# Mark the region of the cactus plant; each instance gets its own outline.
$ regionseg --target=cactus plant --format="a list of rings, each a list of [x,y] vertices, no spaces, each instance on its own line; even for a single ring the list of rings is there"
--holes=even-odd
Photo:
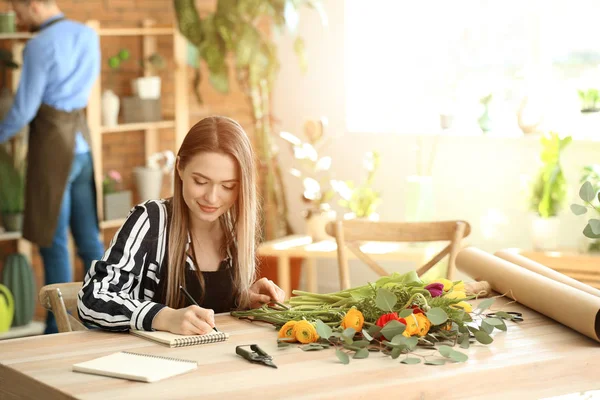
[[[12,293],[14,298],[14,316],[12,326],[22,326],[31,322],[34,316],[36,296],[36,284],[31,266],[25,256],[19,253],[14,253],[7,256],[4,263],[4,268],[2,282]]]
[[[0,332],[5,332],[9,330],[11,326],[14,314],[14,302],[13,297],[9,289],[5,285],[0,284]]]

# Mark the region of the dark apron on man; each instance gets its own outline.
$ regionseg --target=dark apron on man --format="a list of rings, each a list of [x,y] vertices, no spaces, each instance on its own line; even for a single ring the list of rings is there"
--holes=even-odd
[[[58,110],[46,104],[42,104],[30,125],[27,161],[27,167],[23,232],[24,238],[42,247],[47,247],[51,246],[55,233],[64,193],[69,177],[74,156],[75,140],[77,132],[81,131],[91,150],[92,144],[83,108],[69,112]],[[96,196],[96,189],[94,181],[89,183],[93,186],[94,200]],[[96,201],[93,210],[97,217]]]

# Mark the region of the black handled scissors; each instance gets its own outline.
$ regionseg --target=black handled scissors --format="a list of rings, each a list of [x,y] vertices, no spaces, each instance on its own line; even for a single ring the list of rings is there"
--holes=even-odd
[[[508,314],[511,320],[517,322],[521,322],[524,320],[521,312],[508,311],[502,311],[499,313],[503,313]],[[486,317],[501,317],[501,315],[497,315],[497,312],[494,312],[486,314]]]
[[[255,344],[249,345],[240,345],[236,347],[236,353],[244,358],[249,361],[255,363],[260,363],[267,366],[274,368],[278,368],[272,361],[272,357],[262,350],[259,346]],[[251,352],[242,347],[250,346]]]

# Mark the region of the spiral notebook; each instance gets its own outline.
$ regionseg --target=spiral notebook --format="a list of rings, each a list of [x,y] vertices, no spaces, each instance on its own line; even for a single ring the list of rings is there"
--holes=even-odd
[[[130,330],[130,333],[153,341],[173,347],[191,346],[196,345],[226,341],[229,337],[228,333],[211,331],[211,333],[201,335],[180,335],[162,331],[152,331]]]
[[[124,351],[76,364],[72,366],[73,371],[137,381],[148,382],[153,382],[188,372],[197,369],[198,366],[196,361],[153,355],[135,353]]]

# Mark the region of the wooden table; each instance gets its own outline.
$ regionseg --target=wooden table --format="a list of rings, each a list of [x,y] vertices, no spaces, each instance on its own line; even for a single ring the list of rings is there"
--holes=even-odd
[[[306,235],[291,235],[282,238],[262,243],[258,249],[258,254],[262,256],[272,256],[278,258],[278,268],[279,286],[289,295],[291,291],[290,266],[290,257],[303,257],[305,261],[308,291],[317,292],[317,282],[316,259],[337,259],[337,245],[334,239],[314,242],[311,237]],[[384,261],[404,261],[416,263],[418,267],[426,263],[448,243],[441,242],[431,242],[425,245],[412,243],[399,243],[369,242],[361,246],[361,250],[375,260]],[[352,252],[348,252],[348,258],[357,259]]]
[[[141,398],[176,399],[191,398],[214,399],[341,399],[375,398],[440,399],[500,399],[521,398],[534,399],[576,392],[600,389],[600,344],[535,312],[517,304],[513,304],[503,309],[523,312],[525,321],[520,323],[508,323],[508,333],[494,332],[494,343],[488,346],[474,345],[467,351],[469,362],[442,366],[406,365],[379,354],[372,354],[368,359],[354,360],[347,366],[338,362],[333,350],[305,352],[296,347],[277,349],[275,331],[268,325],[237,320],[227,315],[218,315],[216,321],[221,330],[231,333],[228,342],[181,348],[168,348],[131,335],[96,331],[76,332],[0,341],[0,399],[38,398],[43,399],[128,399]],[[71,365],[122,350],[196,360],[200,365],[195,371],[151,384],[72,372]],[[273,356],[278,369],[251,364],[235,354],[235,345],[255,343]]]

